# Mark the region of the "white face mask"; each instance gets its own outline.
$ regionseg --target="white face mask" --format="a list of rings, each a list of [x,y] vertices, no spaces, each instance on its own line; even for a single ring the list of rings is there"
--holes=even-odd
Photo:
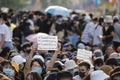
[[[61,61],[66,61],[70,59],[68,58],[66,58]]]

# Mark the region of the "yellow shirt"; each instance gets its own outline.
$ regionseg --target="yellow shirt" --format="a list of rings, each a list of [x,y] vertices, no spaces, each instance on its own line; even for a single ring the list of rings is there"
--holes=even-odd
[[[11,27],[13,31],[16,27],[16,25],[12,23],[11,22]]]

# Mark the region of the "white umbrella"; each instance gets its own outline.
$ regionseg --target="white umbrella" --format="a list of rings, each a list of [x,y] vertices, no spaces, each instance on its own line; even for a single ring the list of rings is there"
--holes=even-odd
[[[45,12],[49,13],[53,15],[58,15],[65,16],[69,17],[70,15],[68,9],[64,7],[58,6],[49,6],[49,7],[45,9]]]

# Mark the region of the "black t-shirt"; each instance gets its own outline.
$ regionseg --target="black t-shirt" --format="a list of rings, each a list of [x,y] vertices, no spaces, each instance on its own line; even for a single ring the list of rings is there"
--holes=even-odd
[[[103,29],[103,36],[107,36],[111,34],[111,32],[114,32],[114,27],[113,26],[109,26],[107,30],[106,31],[104,26]],[[104,41],[108,43],[112,41],[113,37],[108,37],[107,39],[106,37]]]
[[[33,34],[33,32],[30,28],[30,23],[24,22],[22,24],[21,22],[20,28],[23,33],[25,37],[31,34]]]

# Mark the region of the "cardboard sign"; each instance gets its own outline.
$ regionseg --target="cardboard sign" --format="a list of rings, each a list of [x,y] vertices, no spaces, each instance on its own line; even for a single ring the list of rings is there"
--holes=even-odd
[[[38,50],[57,50],[57,46],[58,40],[57,36],[38,36],[37,39],[38,46]]]
[[[90,51],[88,51],[84,49],[78,49],[77,54],[77,59],[90,60],[92,57],[92,52]]]

